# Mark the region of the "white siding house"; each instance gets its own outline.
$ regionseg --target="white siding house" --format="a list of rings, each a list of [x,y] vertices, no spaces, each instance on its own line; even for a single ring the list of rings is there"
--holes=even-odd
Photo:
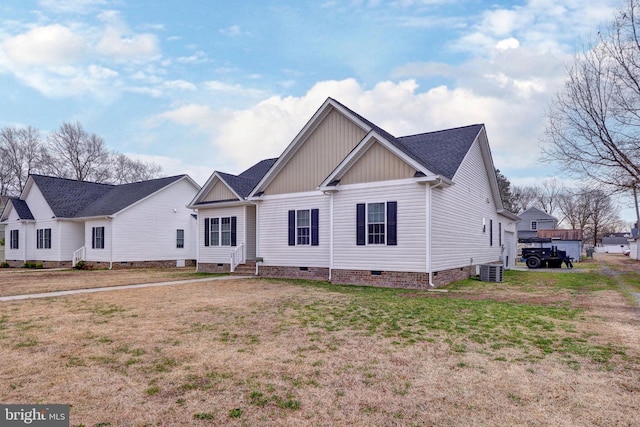
[[[189,262],[193,263],[197,256],[196,233],[197,221],[192,212],[186,206],[200,188],[192,179],[185,175],[120,185],[98,184],[31,174],[20,198],[11,199],[1,218],[2,223],[6,225],[7,234],[16,238],[8,241],[6,256],[7,262],[13,266],[20,266],[27,262],[40,263],[45,267],[60,266],[70,266],[79,260],[90,266],[109,267],[156,265],[183,265]]]
[[[477,265],[487,263],[514,264],[516,257],[516,228],[517,216],[503,209],[486,132],[483,124],[402,137],[395,137],[330,97],[325,102],[279,157],[261,162],[237,176],[216,171],[189,205],[198,212],[199,255],[197,268],[202,271],[227,271],[236,267],[230,261],[230,255],[244,246],[242,264],[253,266],[257,259],[259,275],[277,277],[302,277],[348,283],[425,288],[441,285],[475,274]],[[203,241],[217,239],[217,228],[212,228],[212,219],[233,216],[237,225],[235,245],[213,246]],[[241,223],[246,226],[244,234],[240,234]]]

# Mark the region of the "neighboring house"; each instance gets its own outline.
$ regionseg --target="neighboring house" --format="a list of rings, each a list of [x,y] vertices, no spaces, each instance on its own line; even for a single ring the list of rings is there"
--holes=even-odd
[[[545,239],[552,239],[551,243],[541,245],[544,247],[556,246],[558,250],[565,251],[568,257],[572,258],[574,262],[580,262],[582,257],[583,249],[583,230],[577,229],[556,229],[552,230],[539,230],[537,233],[537,237]]]
[[[8,202],[9,198],[8,196],[0,195],[0,218],[4,209],[4,208]],[[5,224],[0,222],[0,242],[4,241],[5,237]],[[5,258],[5,247],[4,245],[0,245],[0,262],[4,262]]]
[[[554,216],[550,215],[539,209],[534,207],[531,207],[518,215],[520,219],[517,224],[518,239],[528,239],[538,237],[538,230],[551,230],[557,228],[558,221]]]
[[[193,264],[196,257],[196,218],[186,205],[199,190],[199,186],[188,176],[184,175],[120,185],[100,184],[31,174],[19,198],[11,198],[0,219],[6,226],[6,260],[12,266],[21,266],[26,262],[42,263],[46,267],[67,267],[80,260],[91,266],[117,267],[154,265],[171,266]]]
[[[251,265],[257,258],[259,275],[270,277],[296,277],[326,280],[337,283],[423,288],[442,285],[477,274],[479,264],[503,262],[514,266],[516,254],[516,215],[504,210],[501,202],[492,158],[484,125],[475,125],[397,138],[329,97],[278,159],[264,160],[238,176],[215,171],[189,206],[198,211],[198,271],[229,271],[236,263]]]
[[[630,251],[630,242],[629,242],[632,237],[630,233],[614,233],[603,237],[600,243],[594,248],[597,253],[610,253],[621,254],[626,251]]]

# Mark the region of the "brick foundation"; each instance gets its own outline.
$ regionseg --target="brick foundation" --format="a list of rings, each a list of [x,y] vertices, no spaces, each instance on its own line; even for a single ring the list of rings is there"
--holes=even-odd
[[[27,261],[17,260],[6,260],[5,262],[12,268],[20,268],[24,267],[25,263],[34,264],[40,266],[45,269],[56,268],[71,268],[72,261],[51,261],[31,260]]]
[[[114,262],[111,266],[114,269],[137,268],[176,268],[176,260],[165,260],[163,261],[146,261],[124,262]],[[26,263],[29,263],[38,265],[42,264],[42,268],[46,269],[53,268],[72,268],[72,261],[43,261],[33,260]],[[83,261],[85,269],[104,269],[110,267],[110,263],[108,262]],[[20,268],[24,266],[25,261],[7,260],[6,262],[13,268]],[[185,260],[185,267],[195,267],[195,260]]]
[[[219,263],[197,263],[197,271],[207,273],[230,273],[230,263],[225,264]]]
[[[393,288],[420,289],[429,289],[429,273],[419,272],[378,271],[362,270],[340,270],[334,269],[331,273],[331,282],[337,284],[343,284],[362,285]],[[297,267],[265,266],[260,265],[259,270],[259,276],[273,278],[296,278],[325,281],[329,280],[329,269],[312,267],[305,268]],[[433,284],[437,287],[444,286],[452,282],[465,279],[476,274],[476,267],[472,266],[441,271],[433,273]]]
[[[320,267],[294,267],[272,266],[267,266],[259,265],[259,277],[278,278],[289,278],[302,279],[326,281],[329,279],[329,269]]]

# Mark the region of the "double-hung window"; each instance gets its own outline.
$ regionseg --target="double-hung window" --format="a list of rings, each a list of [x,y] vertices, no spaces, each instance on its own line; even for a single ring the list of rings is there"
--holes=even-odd
[[[393,246],[397,245],[397,202],[393,201],[387,202],[361,203],[356,205],[356,218],[357,228],[356,232],[357,238],[357,245],[386,245]]]
[[[237,222],[237,217],[233,216],[231,217],[225,217],[205,218],[205,223],[204,246],[236,246]]]
[[[538,226],[538,222],[536,221],[531,221],[530,226],[530,230],[533,231],[537,231]]]
[[[105,227],[103,226],[101,227],[92,227],[92,249],[104,249],[105,245]]]
[[[19,249],[19,230],[11,230],[10,235],[10,249]]]
[[[51,228],[46,229],[36,229],[36,236],[37,240],[36,243],[36,249],[51,249]]]
[[[179,248],[184,248],[184,229],[177,229],[176,238],[176,247]]]
[[[319,246],[319,209],[304,209],[300,210],[292,210],[288,211],[288,246],[303,246],[307,245],[314,246]]]

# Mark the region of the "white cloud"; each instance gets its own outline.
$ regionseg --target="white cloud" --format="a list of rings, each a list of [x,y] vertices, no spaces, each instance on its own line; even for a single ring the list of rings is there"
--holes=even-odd
[[[239,25],[234,25],[227,28],[221,29],[219,31],[220,34],[231,37],[236,37],[242,35],[243,33]]]
[[[59,13],[67,13],[84,14],[89,13],[97,9],[97,8],[105,6],[109,4],[109,0],[39,0],[39,5],[46,9]]]
[[[542,116],[531,112],[530,105],[478,94],[468,89],[451,89],[445,86],[436,87],[424,92],[419,92],[417,83],[413,80],[381,82],[371,89],[366,89],[352,78],[339,81],[326,81],[318,83],[302,96],[272,96],[248,108],[233,111],[225,110],[215,110],[205,105],[186,105],[156,116],[153,121],[154,126],[170,123],[191,128],[207,136],[213,149],[212,156],[217,161],[211,168],[236,173],[264,158],[279,156],[327,97],[334,98],[396,136],[407,135],[479,123],[486,124],[497,167],[529,167],[535,164],[538,152],[536,140],[541,131]]]
[[[119,13],[111,11],[102,13],[98,16],[106,25],[104,30],[98,42],[95,47],[98,52],[115,60],[144,61],[158,56],[159,50],[157,39],[155,35],[148,33],[142,33],[138,34],[132,33],[128,27],[121,19]]]
[[[2,49],[6,56],[6,62],[11,62],[18,65],[43,66],[52,65],[56,66],[73,63],[82,58],[86,51],[87,47],[83,39],[68,28],[59,24],[36,27],[24,33],[11,37],[6,38],[2,43]]]

